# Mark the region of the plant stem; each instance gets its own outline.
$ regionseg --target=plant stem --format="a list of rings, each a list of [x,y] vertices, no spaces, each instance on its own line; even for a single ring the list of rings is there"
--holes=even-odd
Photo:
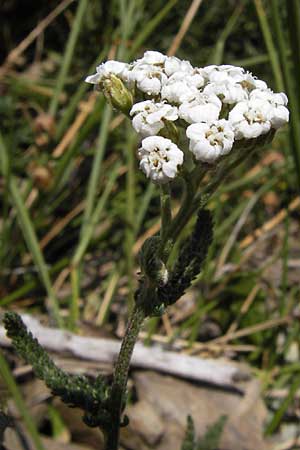
[[[170,224],[172,219],[171,212],[170,188],[170,184],[163,184],[165,185],[161,185],[160,192],[161,214],[161,233],[160,231],[162,242],[166,238]]]
[[[111,409],[112,421],[110,430],[107,434],[106,445],[106,450],[118,450],[120,422],[121,415],[124,403],[130,362],[133,351],[138,335],[141,326],[145,317],[145,314],[140,306],[135,306],[128,324],[125,335],[123,339],[120,351],[115,368],[111,394]],[[146,295],[147,289],[142,290],[142,295]]]
[[[179,233],[188,222],[195,211],[201,207],[205,206],[212,195],[232,170],[244,161],[250,156],[251,152],[250,150],[246,156],[242,151],[229,164],[226,160],[216,171],[212,181],[199,193],[197,195],[190,187],[190,192],[188,192],[188,201],[185,201],[182,206],[174,220],[170,229],[169,235],[171,239],[175,240]]]

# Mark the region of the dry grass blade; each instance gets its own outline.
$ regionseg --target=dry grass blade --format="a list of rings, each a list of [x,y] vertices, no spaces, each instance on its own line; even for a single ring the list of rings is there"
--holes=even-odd
[[[216,273],[215,278],[219,278],[222,271],[222,267],[223,267],[230,252],[233,246],[237,239],[238,235],[245,223],[250,213],[259,199],[262,189],[261,189],[254,195],[253,195],[240,216],[233,229],[225,245],[224,246],[219,258],[216,269]]]
[[[249,345],[243,344],[239,345],[223,344],[212,344],[208,343],[196,342],[191,343],[190,341],[182,338],[177,338],[172,341],[172,348],[177,350],[184,351],[189,354],[196,355],[203,352],[207,352],[219,354],[227,351],[240,352],[251,352],[256,351],[257,347],[253,345]],[[170,337],[157,334],[152,334],[149,338],[149,333],[143,331],[139,333],[140,340],[148,339],[152,342],[170,345]]]
[[[54,149],[52,154],[54,158],[59,158],[65,151],[73,140],[87,118],[93,110],[97,97],[96,93],[93,92],[89,97],[89,99],[85,102],[81,102],[79,106],[79,112],[75,120],[68,130],[67,130],[65,134],[59,143]]]
[[[262,227],[256,229],[252,234],[247,236],[240,242],[239,247],[242,249],[244,249],[253,243],[255,239],[259,238],[264,234],[269,232],[283,221],[287,217],[289,213],[297,209],[300,205],[300,197],[297,197],[291,201],[287,208],[283,209],[271,219],[265,223]]]
[[[227,342],[239,338],[251,335],[251,334],[267,330],[276,327],[283,325],[291,324],[292,320],[290,316],[285,317],[276,319],[272,319],[256,325],[250,326],[236,332],[230,333],[212,340],[208,342],[213,344]]]
[[[193,0],[189,9],[188,10],[179,30],[172,43],[170,47],[168,52],[168,56],[172,56],[175,55],[178,49],[194,18],[203,0]]]
[[[27,36],[21,43],[10,52],[5,61],[3,65],[0,69],[0,76],[3,76],[18,59],[20,56],[49,25],[55,20],[57,16],[63,12],[74,0],[63,0],[53,11],[40,22],[38,24]]]
[[[244,316],[249,310],[252,304],[261,288],[260,284],[256,284],[251,290],[247,296],[241,307],[240,312],[240,316]],[[235,332],[238,326],[239,321],[238,317],[230,326],[226,334],[226,336],[231,334]]]

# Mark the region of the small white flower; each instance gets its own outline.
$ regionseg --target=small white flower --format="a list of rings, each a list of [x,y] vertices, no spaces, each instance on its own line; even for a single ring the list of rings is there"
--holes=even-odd
[[[218,119],[222,107],[222,103],[218,97],[214,94],[208,95],[204,93],[197,93],[193,100],[189,102],[184,102],[180,105],[179,110],[179,117],[189,123],[207,122],[209,123]]]
[[[189,84],[187,78],[186,80],[187,75],[182,72],[175,73],[166,81],[162,87],[161,94],[162,99],[166,99],[168,102],[177,104],[177,105],[185,101],[189,101],[193,99],[197,95],[198,91],[197,87],[195,85]]]
[[[243,100],[247,100],[248,96],[247,91],[243,88],[241,84],[233,82],[229,79],[219,82],[214,82],[207,84],[203,91],[205,93],[209,95],[214,94],[219,97],[224,104],[234,104]]]
[[[225,81],[230,80],[234,82],[238,82],[242,81],[245,75],[244,69],[240,67],[229,65],[219,65],[221,66],[213,65],[209,65],[202,69],[201,68],[201,73],[206,80],[210,82],[220,83]]]
[[[138,89],[143,92],[149,95],[156,95],[160,94],[162,86],[167,80],[167,76],[163,72],[161,68],[155,65],[145,64],[135,64],[130,71],[126,74],[129,84],[135,83]]]
[[[176,177],[178,170],[178,166],[182,165],[184,154],[171,140],[158,136],[150,136],[142,140],[141,146],[138,151],[138,156],[140,160],[140,167],[147,177],[151,179],[154,183],[163,184],[172,180]]]
[[[255,88],[259,89],[263,91],[268,89],[267,83],[262,80],[255,78],[254,77],[254,82]]]
[[[181,60],[178,58],[174,56],[170,57],[167,57],[165,61],[164,66],[165,73],[169,76],[179,72],[189,73],[192,72],[193,68],[189,61]]]
[[[186,131],[187,136],[190,140],[190,149],[197,160],[205,162],[213,162],[221,156],[229,153],[234,143],[234,132],[229,121],[222,119],[209,124],[205,123],[195,123],[189,126]]]
[[[167,58],[167,56],[157,51],[146,51],[141,59],[137,60],[136,64],[142,64],[159,65],[163,65],[164,63]]]
[[[156,135],[165,125],[164,120],[174,121],[178,119],[178,113],[177,108],[165,103],[156,103],[148,99],[147,101],[136,103],[132,108],[129,115],[133,116],[132,123],[134,129],[143,137]]]
[[[271,127],[271,123],[269,119],[272,108],[271,104],[263,99],[254,98],[247,101],[238,103],[229,113],[229,120],[231,123],[235,132],[235,139],[241,139],[245,138],[247,139],[256,138],[261,135],[267,133]]]
[[[205,80],[201,72],[201,69],[195,68],[192,72],[186,75],[186,79],[188,83],[189,84],[194,86],[198,89],[199,89],[203,87],[205,83]]]
[[[286,107],[282,106],[276,106],[278,107],[273,107],[268,117],[271,123],[272,127],[272,128],[277,129],[289,122],[289,111]]]
[[[96,67],[96,74],[86,77],[85,81],[92,84],[98,84],[103,78],[107,77],[111,74],[113,74],[117,76],[122,79],[122,76],[124,72],[128,69],[129,65],[123,62],[116,61],[112,60],[110,60],[103,63]]]
[[[254,89],[250,95],[250,99],[260,99],[269,103],[272,107],[269,113],[268,118],[271,122],[272,128],[277,129],[284,125],[284,124],[288,123],[289,119],[289,111],[286,107],[288,100],[286,94],[282,93],[275,93],[270,89],[262,90],[258,89]]]

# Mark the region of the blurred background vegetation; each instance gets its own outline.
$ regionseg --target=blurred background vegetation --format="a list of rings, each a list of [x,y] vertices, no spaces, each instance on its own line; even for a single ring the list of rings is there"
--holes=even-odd
[[[222,63],[240,65],[266,81],[273,90],[288,92],[291,114],[290,127],[278,132],[271,146],[254,155],[227,180],[208,205],[215,215],[215,240],[204,270],[191,291],[161,319],[152,319],[143,334],[148,343],[162,336],[171,344],[181,337],[190,352],[202,354],[197,343],[206,343],[205,352],[214,356],[225,356],[249,363],[263,382],[264,396],[270,412],[266,432],[271,435],[287,422],[295,424],[299,416],[298,393],[300,386],[299,340],[300,242],[299,222],[300,148],[300,10],[298,1],[226,0],[201,1],[175,0],[111,0],[68,0],[58,1],[2,0],[0,7],[1,18],[0,41],[0,126],[0,306],[40,314],[48,313],[50,323],[80,331],[85,324],[103,329],[116,336],[122,335],[128,310],[132,304],[138,269],[137,253],[144,238],[158,230],[159,194],[138,169],[135,155],[137,139],[129,123],[106,106],[103,98],[84,83],[84,78],[95,71],[95,66],[108,58],[129,61],[138,57],[147,49],[173,53],[197,66]],[[174,192],[180,198],[180,188],[175,187]]]

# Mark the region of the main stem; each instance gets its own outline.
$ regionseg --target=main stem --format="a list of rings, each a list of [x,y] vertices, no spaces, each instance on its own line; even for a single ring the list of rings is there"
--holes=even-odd
[[[162,241],[166,238],[168,231],[172,218],[171,209],[170,188],[169,182],[168,184],[165,184],[161,185],[160,191],[161,213],[161,237]]]
[[[112,420],[111,427],[107,434],[106,445],[105,450],[118,450],[120,425],[121,421],[121,416],[124,404],[130,362],[133,351],[138,335],[141,326],[145,317],[145,314],[140,306],[136,305],[133,311],[127,327],[125,335],[123,339],[120,351],[115,368],[111,396],[111,412]]]

